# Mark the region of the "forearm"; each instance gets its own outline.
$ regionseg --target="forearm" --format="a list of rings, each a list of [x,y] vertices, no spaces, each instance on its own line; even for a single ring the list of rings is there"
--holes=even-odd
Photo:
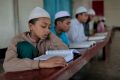
[[[40,67],[38,65],[39,61],[36,61],[32,60],[25,58],[27,59],[23,59],[13,58],[15,59],[7,60],[9,61],[5,60],[3,65],[5,72],[10,72],[19,71],[30,70],[34,69],[38,69]]]

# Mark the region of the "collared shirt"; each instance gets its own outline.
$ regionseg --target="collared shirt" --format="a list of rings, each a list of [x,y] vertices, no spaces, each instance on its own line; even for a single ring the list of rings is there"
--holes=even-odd
[[[62,32],[59,34],[58,35],[55,29],[55,27],[53,27],[52,29],[51,27],[51,32],[58,36],[68,47],[69,45],[69,40],[67,35],[66,32]]]
[[[68,36],[71,44],[72,43],[79,43],[83,41],[87,40],[87,37],[85,36],[83,24],[78,21],[77,19],[73,19],[71,22],[70,30],[68,32]]]

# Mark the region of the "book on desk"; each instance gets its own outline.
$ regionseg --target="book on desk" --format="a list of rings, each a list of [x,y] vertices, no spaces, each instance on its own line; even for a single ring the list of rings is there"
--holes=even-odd
[[[74,49],[69,49],[67,50],[50,50],[46,51],[46,53],[45,54],[38,57],[34,58],[34,60],[46,60],[50,58],[55,56],[59,56],[64,57],[64,58],[66,61],[67,62],[71,61],[74,57],[75,52],[76,53],[80,55],[83,55],[81,54],[80,53],[78,50]],[[97,34],[96,36],[89,37],[89,39],[88,40],[81,43],[73,43],[69,45],[69,48],[88,48],[94,46],[96,44],[96,40],[100,40],[105,39],[106,35],[101,34]]]
[[[97,42],[105,39],[108,33],[106,32],[104,33],[97,33],[93,36],[88,37],[88,40],[78,43],[71,43],[69,46],[69,48],[89,48],[95,46],[95,45]]]
[[[69,48],[88,48],[94,46],[96,43],[96,41],[84,41],[80,43],[73,43],[69,45]]]
[[[66,61],[67,62],[72,61],[70,60],[74,59],[74,54],[76,54],[81,55],[79,51],[75,49],[69,49],[67,50],[50,50],[46,51],[46,53],[45,54],[38,57],[34,58],[34,60],[46,60],[50,58],[55,56],[59,56],[63,57]]]
[[[107,36],[108,34],[108,32],[104,32],[100,33],[95,33],[95,36]]]
[[[103,32],[105,33],[96,33],[95,35],[88,38],[89,41],[93,41],[104,40],[108,34],[108,32]]]
[[[107,37],[105,36],[93,36],[88,38],[89,41],[94,41],[103,40]]]

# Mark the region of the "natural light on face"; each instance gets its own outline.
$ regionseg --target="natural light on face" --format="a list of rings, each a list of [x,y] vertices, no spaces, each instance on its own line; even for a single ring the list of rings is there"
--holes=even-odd
[[[37,20],[34,26],[34,30],[33,28],[35,34],[38,38],[43,39],[47,38],[50,32],[50,19],[48,18],[39,18],[38,22]]]

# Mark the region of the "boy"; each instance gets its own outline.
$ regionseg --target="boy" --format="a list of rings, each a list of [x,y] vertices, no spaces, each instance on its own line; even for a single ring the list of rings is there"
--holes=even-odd
[[[66,11],[58,11],[60,12],[56,13],[55,18],[55,27],[54,27],[50,30],[56,35],[68,46],[69,46],[69,40],[67,35],[66,32],[68,32],[68,31],[70,27],[70,22],[71,18],[69,13]]]
[[[26,32],[23,33],[19,35],[14,38],[13,39],[6,53],[6,54],[3,66],[5,71],[5,72],[18,71],[29,70],[43,68],[63,67],[67,65],[63,57],[54,57],[47,59],[49,60],[42,61],[32,60],[36,57],[41,55],[45,53],[46,50],[52,49],[68,49],[68,47],[61,42],[61,40],[51,33],[50,32],[50,17],[48,13],[43,9],[39,7],[37,7],[33,9],[29,17],[28,22],[29,27],[30,31]]]

